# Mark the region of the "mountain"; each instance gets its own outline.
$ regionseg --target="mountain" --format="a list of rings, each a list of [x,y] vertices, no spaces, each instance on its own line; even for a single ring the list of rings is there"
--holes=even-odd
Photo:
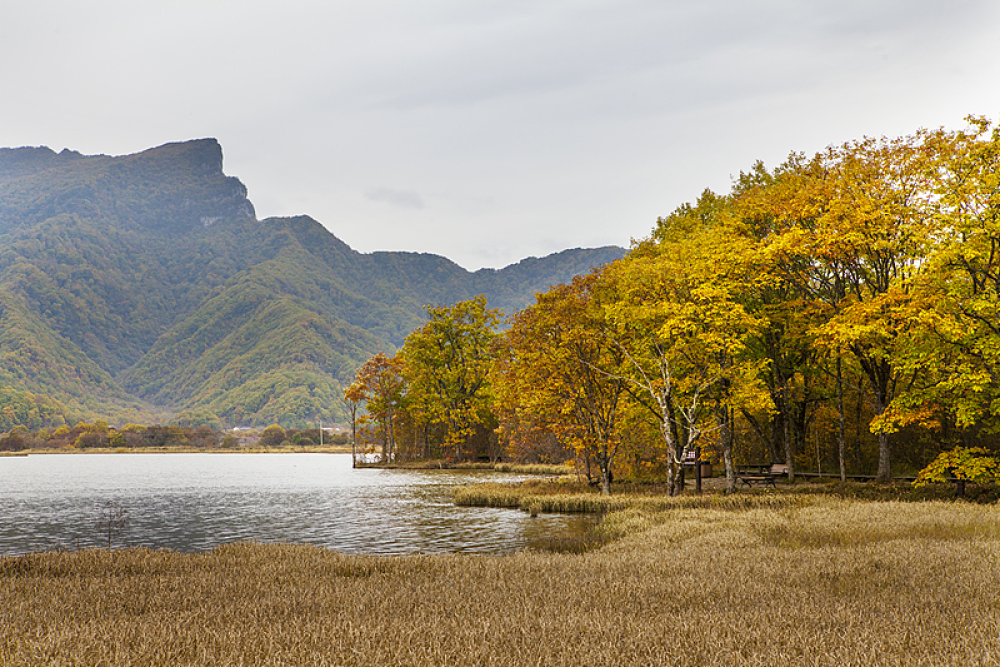
[[[364,360],[377,351],[392,351],[425,320],[424,305],[446,305],[484,293],[492,306],[512,312],[532,302],[535,293],[624,255],[618,247],[568,250],[545,258],[530,258],[505,268],[469,272],[442,256],[397,252],[357,253],[309,216],[258,220],[243,183],[224,174],[222,148],[213,138],[165,145],[130,156],[85,156],[67,149],[57,154],[47,148],[0,149],[0,388],[0,411],[17,403],[17,414],[31,413],[34,424],[84,417],[115,421],[181,418],[234,424],[296,423],[339,417],[341,388]],[[16,421],[10,408],[0,427]]]

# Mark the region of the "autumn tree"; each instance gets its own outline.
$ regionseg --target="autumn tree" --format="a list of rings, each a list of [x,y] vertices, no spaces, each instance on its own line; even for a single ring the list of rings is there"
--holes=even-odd
[[[919,275],[914,279],[907,315],[915,333],[908,346],[902,350],[900,364],[927,381],[915,385],[897,402],[890,416],[896,425],[915,423],[933,424],[941,412],[948,413],[962,429],[979,424],[996,424],[1000,413],[1000,131],[984,119],[970,117],[970,129],[957,132],[936,131],[927,140],[934,153],[929,176],[933,195],[932,206],[935,243]]]
[[[759,161],[749,172],[740,174],[729,200],[731,206],[727,209],[729,231],[739,242],[729,254],[731,262],[744,278],[740,290],[741,304],[762,324],[748,341],[751,353],[766,362],[761,372],[774,409],[762,412],[741,409],[741,414],[758,438],[766,444],[771,464],[781,461],[788,466],[790,480],[794,480],[797,454],[803,449],[810,406],[817,400],[818,351],[812,329],[826,317],[825,311],[803,296],[801,289],[785,275],[784,267],[773,265],[774,256],[758,250],[768,244],[780,226],[780,218],[768,209],[761,211],[752,209],[748,202],[754,202],[753,195],[765,192],[769,194],[785,186],[786,175],[801,168],[801,156],[792,156],[787,163],[770,173]]]
[[[980,447],[957,447],[949,451],[943,452],[920,472],[913,485],[918,488],[932,482],[945,482],[953,480],[956,482],[956,495],[964,498],[966,482],[981,483],[995,482],[1000,476],[1000,460],[987,449]]]
[[[629,381],[635,397],[657,418],[667,454],[668,493],[675,495],[683,491],[683,460],[711,433],[718,433],[722,442],[729,490],[735,490],[735,475],[731,454],[732,415],[735,409],[748,406],[766,407],[768,401],[762,394],[759,379],[762,363],[747,353],[747,340],[761,324],[740,304],[739,294],[744,276],[729,273],[735,264],[730,260],[740,241],[725,228],[719,213],[725,204],[707,192],[696,208],[686,204],[666,218],[660,218],[652,236],[634,246],[628,257],[616,264],[612,273],[618,298],[605,309],[618,343],[628,359]]]
[[[811,328],[815,348],[838,354],[842,349],[852,355],[862,373],[875,418],[871,424],[879,439],[878,480],[891,478],[889,427],[883,417],[908,374],[897,362],[899,350],[907,342],[908,322],[903,309],[910,296],[911,282],[925,260],[932,237],[927,204],[925,134],[893,140],[865,140],[831,148],[809,160],[793,160],[773,182],[749,189],[738,200],[742,217],[768,224],[770,230],[759,245],[760,257],[780,278],[796,288],[805,309],[822,314],[823,321]]]
[[[476,434],[489,438],[493,429],[492,396],[488,372],[491,349],[501,317],[500,311],[487,308],[486,297],[480,296],[448,307],[428,307],[429,321],[422,327],[408,336],[400,353],[407,383],[407,400],[412,409],[419,412],[427,422],[444,426],[444,446],[453,450],[456,458],[462,459],[468,451],[467,446]]]
[[[608,299],[608,284],[601,273],[594,272],[536,295],[536,302],[513,316],[499,348],[493,374],[500,409],[509,438],[536,438],[551,434],[574,449],[583,461],[596,461],[602,493],[610,493],[612,466],[621,446],[618,428],[627,383],[622,368],[625,358],[622,349],[609,334],[603,306]]]
[[[262,445],[268,447],[279,447],[286,438],[285,430],[279,424],[271,424],[264,429],[259,440]]]
[[[359,388],[351,393],[356,399],[364,401],[367,411],[379,426],[382,439],[382,461],[391,461],[394,455],[396,418],[402,399],[404,389],[403,362],[398,356],[390,357],[380,351],[367,360],[357,371],[355,383]]]
[[[356,380],[344,389],[342,402],[351,424],[352,468],[357,464],[357,431],[359,415],[359,410],[362,409],[365,399],[365,389],[363,384]]]

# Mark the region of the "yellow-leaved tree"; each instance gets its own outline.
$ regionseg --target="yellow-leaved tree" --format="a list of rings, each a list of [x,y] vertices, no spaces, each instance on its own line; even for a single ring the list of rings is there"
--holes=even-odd
[[[1000,475],[1000,460],[987,449],[980,447],[957,447],[949,451],[941,453],[935,460],[920,472],[913,485],[919,488],[931,482],[945,482],[954,480],[957,486],[956,495],[964,498],[967,482],[980,483],[995,482]]]
[[[489,380],[490,354],[502,314],[499,310],[487,308],[486,297],[480,296],[447,307],[428,307],[429,322],[408,336],[399,355],[403,362],[408,406],[428,422],[444,426],[444,448],[451,450],[457,460],[467,456],[470,442],[477,437],[489,439],[495,426],[492,410],[493,396]]]
[[[994,128],[985,119],[970,117],[970,129],[956,132],[936,131],[927,138],[933,159],[928,173],[933,195],[932,203],[934,246],[912,287],[908,313],[915,334],[906,348],[901,351],[900,363],[923,379],[902,396],[889,415],[896,425],[933,421],[942,410],[953,417],[958,427],[987,426],[996,427],[1000,419],[1000,128]]]
[[[735,473],[732,460],[732,428],[734,411],[741,408],[768,409],[771,403],[760,377],[766,362],[750,352],[747,343],[761,327],[761,321],[748,312],[740,299],[748,280],[732,257],[741,251],[743,240],[726,226],[725,202],[706,192],[696,207],[685,205],[666,218],[661,218],[651,238],[635,245],[629,255],[611,269],[617,298],[605,308],[616,341],[627,358],[627,377],[633,396],[657,418],[667,454],[668,493],[675,495],[683,491],[683,460],[711,434],[721,441],[729,491],[735,490]]]
[[[826,150],[810,160],[794,159],[771,181],[746,189],[736,205],[741,218],[767,222],[769,233],[762,237],[757,249],[758,259],[797,291],[803,308],[817,317],[809,333],[816,349],[838,356],[847,350],[859,367],[875,417],[871,425],[879,440],[878,480],[891,479],[889,434],[895,427],[885,416],[903,382],[913,377],[912,371],[899,363],[901,350],[910,342],[911,321],[908,315],[913,280],[924,264],[935,237],[927,175],[930,154],[924,131],[913,136],[892,140],[867,139]]]

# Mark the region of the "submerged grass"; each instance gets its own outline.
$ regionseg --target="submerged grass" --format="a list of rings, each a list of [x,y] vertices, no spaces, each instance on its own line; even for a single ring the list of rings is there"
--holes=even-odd
[[[196,555],[142,549],[41,554],[0,559],[0,665],[135,665],[139,664],[346,665],[992,665],[1000,664],[1000,517],[999,507],[945,502],[866,502],[814,497],[803,503],[700,506],[675,502],[667,511],[640,504],[607,515],[601,526],[615,541],[581,555],[527,552],[503,556],[445,555],[398,557],[353,556],[306,546],[239,544]]]

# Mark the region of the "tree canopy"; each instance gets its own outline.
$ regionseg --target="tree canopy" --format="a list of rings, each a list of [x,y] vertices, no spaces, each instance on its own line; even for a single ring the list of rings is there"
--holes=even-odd
[[[587,460],[604,455],[579,443],[613,442],[613,449],[635,453],[615,462],[623,470],[645,469],[641,458],[660,459],[672,493],[683,487],[683,467],[694,449],[725,467],[733,491],[733,463],[786,463],[790,471],[836,471],[891,479],[894,461],[912,474],[958,444],[996,450],[995,434],[1000,428],[1000,187],[1000,129],[974,116],[964,131],[920,131],[906,137],[859,140],[830,148],[810,158],[796,154],[771,171],[758,163],[737,178],[729,194],[708,192],[658,221],[648,238],[636,241],[627,256],[592,275],[538,294],[535,304],[516,315],[499,343],[494,373],[497,408],[511,454],[527,455],[551,437]],[[614,404],[615,424],[598,437],[593,415],[584,418],[586,400],[616,381],[625,389]],[[655,423],[663,445],[658,453],[647,446],[649,433],[638,413]]]

